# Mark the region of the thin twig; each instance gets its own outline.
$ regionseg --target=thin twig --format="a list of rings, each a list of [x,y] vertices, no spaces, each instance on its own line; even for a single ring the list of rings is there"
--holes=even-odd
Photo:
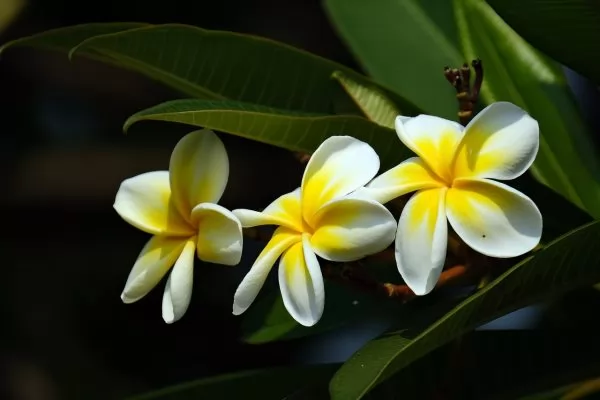
[[[461,124],[466,125],[473,116],[473,111],[478,99],[483,79],[483,68],[481,60],[477,59],[471,62],[475,75],[474,83],[472,89],[470,86],[471,71],[469,66],[465,63],[460,69],[452,68],[446,66],[444,69],[444,77],[452,84],[456,91],[456,97],[459,103],[459,107],[458,116]]]

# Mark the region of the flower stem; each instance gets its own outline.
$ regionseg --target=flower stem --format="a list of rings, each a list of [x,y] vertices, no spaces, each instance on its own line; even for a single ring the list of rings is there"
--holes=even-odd
[[[451,68],[447,66],[444,69],[444,77],[452,84],[456,91],[456,98],[458,99],[459,107],[458,116],[461,124],[465,125],[470,121],[473,116],[474,107],[478,100],[481,87],[483,80],[483,68],[481,60],[477,59],[472,61],[471,65],[475,73],[475,77],[472,88],[470,85],[471,69],[467,63],[463,64],[460,69],[455,68]]]

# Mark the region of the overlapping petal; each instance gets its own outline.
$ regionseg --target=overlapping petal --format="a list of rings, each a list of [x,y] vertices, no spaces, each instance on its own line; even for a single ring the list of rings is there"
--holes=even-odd
[[[332,136],[324,141],[313,154],[307,165],[303,176],[301,188],[302,213],[305,221],[314,227],[313,217],[322,206],[335,198],[343,196],[365,185],[376,175],[380,165],[379,158],[371,146],[364,142],[349,136]]]
[[[323,279],[318,261],[310,245],[307,235],[305,234],[302,241],[294,244],[285,251],[280,259],[279,270],[279,282],[284,304],[291,316],[299,323],[305,326],[312,326],[318,322],[322,315],[324,307],[324,286]]]
[[[193,284],[193,274],[195,246],[195,238],[191,238],[186,243],[170,274],[165,287],[162,304],[162,315],[165,322],[170,324],[178,320],[184,315],[187,310],[191,300]]]
[[[263,225],[274,225],[285,226],[299,232],[303,230],[303,222],[301,212],[301,189],[299,188],[294,191],[281,196],[274,201],[261,212],[245,209],[239,209],[233,210],[233,214],[239,219],[243,227],[245,228]]]
[[[408,119],[397,117],[395,123],[396,130],[399,137],[402,142],[419,156],[439,178],[448,183],[451,183],[452,177],[452,172],[450,168],[455,150],[463,136],[463,128],[460,124],[438,117],[427,115],[420,115],[416,117]]]
[[[187,216],[195,206],[201,203],[217,203],[225,189],[228,180],[229,164],[227,153],[222,142],[215,133],[209,130],[203,129],[186,135],[176,145],[171,156],[170,165],[170,182],[174,201],[183,216]]]
[[[447,214],[449,222],[458,235],[473,249],[485,255],[501,258],[518,256],[532,250],[540,241],[542,230],[542,217],[538,209],[531,199],[514,189],[501,183],[489,180],[472,180],[462,179],[456,181],[453,188],[448,191],[447,198]]]
[[[453,168],[455,178],[491,178],[503,180],[513,179],[524,173],[531,165],[536,157],[539,146],[539,130],[538,123],[522,109],[510,103],[504,102],[498,102],[490,105],[480,112],[466,127],[464,136],[457,149]]]
[[[178,212],[172,201],[169,183],[169,173],[165,171],[156,171],[142,174],[123,181],[117,193],[113,207],[124,220],[142,231],[153,234],[180,236],[186,236],[194,233],[194,229]]]
[[[420,191],[411,197],[402,212],[399,222],[396,236],[395,251],[396,262],[400,273],[408,286],[418,295],[428,294],[434,287],[442,271],[445,260],[447,244],[447,225],[445,207],[446,187]]]
[[[279,256],[292,245],[302,240],[301,235],[295,231],[285,227],[279,227],[274,233],[272,237],[260,254],[251,268],[238,287],[234,296],[233,311],[234,315],[242,314],[253,302],[264,283],[272,267]]]
[[[406,160],[395,167],[378,176],[366,186],[357,190],[356,195],[360,197],[364,197],[369,198],[384,204],[404,194],[418,190],[445,186],[445,183],[427,167],[423,160],[418,157],[414,157]]]
[[[238,264],[241,258],[243,241],[241,224],[237,217],[230,211],[220,205],[209,203],[202,203],[193,208],[191,215],[193,222],[198,226],[197,243],[197,253],[200,260],[208,262],[226,265],[234,265]]]
[[[356,260],[368,255],[382,251],[393,242],[396,228],[396,222],[392,214],[381,204],[372,200],[349,197],[335,200],[324,206],[315,217],[317,227],[309,241],[315,253],[325,259],[339,262]]]
[[[153,236],[146,244],[139,255],[127,279],[124,290],[121,296],[122,301],[126,303],[132,303],[144,297],[151,289],[155,287],[180,256],[187,242],[187,238]]]

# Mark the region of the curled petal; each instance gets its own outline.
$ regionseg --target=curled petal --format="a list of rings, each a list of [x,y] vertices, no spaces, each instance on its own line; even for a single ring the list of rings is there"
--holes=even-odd
[[[283,253],[279,266],[279,282],[284,304],[291,316],[299,323],[305,326],[312,326],[318,322],[322,315],[324,307],[324,286],[323,279],[318,261],[305,234],[302,242],[295,243]]]
[[[393,242],[397,223],[391,213],[383,206],[375,201],[350,197],[334,200],[321,209],[316,217],[316,228],[310,240],[311,246],[316,254],[325,259],[338,262],[355,260],[382,251]]]
[[[299,231],[303,231],[303,225],[301,213],[300,196],[301,190],[299,188],[294,191],[281,196],[274,201],[261,212],[244,209],[233,210],[234,215],[239,219],[243,227],[245,228],[263,225],[275,225],[284,226]]]
[[[460,124],[438,117],[426,115],[421,115],[407,120],[397,117],[395,123],[397,133],[401,141],[409,148],[422,158],[431,170],[443,181],[450,183],[452,179],[451,165],[456,148],[463,136],[463,128]]]
[[[144,297],[151,289],[155,287],[180,256],[188,239],[184,238],[153,236],[144,247],[138,257],[129,275],[123,292],[121,298],[124,303],[132,303]]]
[[[396,236],[395,251],[396,260],[399,271],[407,285],[418,295],[425,295],[433,289],[440,275],[444,265],[447,245],[447,224],[444,204],[447,188],[431,189],[418,192],[409,200],[402,212],[400,219]]]
[[[364,142],[349,136],[332,136],[324,141],[317,149],[309,160],[304,173],[302,183],[302,212],[305,221],[312,225],[312,218],[324,204],[336,198],[344,196],[365,185],[376,175],[380,165],[379,158],[371,146]]]
[[[203,203],[196,206],[192,211],[192,220],[196,222],[198,229],[197,255],[200,260],[208,262],[226,265],[235,265],[239,263],[242,253],[243,240],[241,224],[232,212],[223,207],[216,204],[208,203]]]
[[[454,164],[455,178],[491,178],[504,180],[513,179],[524,173],[532,164],[537,154],[539,146],[539,124],[522,109],[508,102],[498,102],[490,105],[480,112],[466,127],[464,136],[458,147]]]
[[[400,196],[413,191],[438,187],[441,187],[445,185],[427,166],[422,159],[418,157],[414,157],[406,160],[397,166],[389,170],[377,177],[365,187],[361,188],[356,191],[356,196],[369,198],[384,204]]]
[[[162,307],[162,315],[165,322],[169,324],[179,320],[186,312],[190,303],[192,293],[193,281],[194,254],[195,252],[195,237],[186,242],[182,252],[175,264],[168,278],[163,296]]]
[[[239,315],[246,311],[258,294],[275,262],[284,251],[294,244],[302,240],[301,235],[294,231],[284,227],[280,227],[274,232],[273,236],[262,251],[248,273],[244,278],[237,289],[234,296],[233,311],[233,315]]]
[[[142,174],[123,181],[117,193],[113,207],[123,219],[140,230],[152,234],[178,236],[187,236],[195,234],[193,228],[181,216],[172,202],[169,184],[169,173],[165,171],[156,171]]]
[[[501,183],[489,180],[472,180],[462,179],[456,181],[454,187],[447,192],[447,211],[448,219],[452,227],[468,246],[481,253],[492,257],[503,258],[515,257],[523,254],[533,249],[540,241],[542,230],[542,217],[539,210],[530,198],[510,187]]]
[[[189,215],[193,207],[201,203],[217,203],[225,189],[228,180],[229,168],[228,156],[222,142],[215,133],[210,130],[205,129],[186,134],[176,145],[171,156],[170,165],[170,182],[175,204],[183,215]]]

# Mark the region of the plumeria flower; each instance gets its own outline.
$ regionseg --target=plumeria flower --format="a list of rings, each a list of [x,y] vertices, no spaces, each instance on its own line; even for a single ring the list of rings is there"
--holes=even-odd
[[[531,199],[518,191],[493,179],[510,180],[522,175],[533,163],[539,147],[539,124],[523,110],[510,103],[498,102],[486,107],[465,127],[451,121],[428,115],[420,115],[413,118],[397,117],[395,125],[400,140],[419,156],[405,161],[373,180],[358,194],[384,203],[410,192],[417,191],[409,200],[400,216],[395,243],[395,257],[399,271],[408,286],[418,295],[428,294],[437,282],[445,261],[447,242],[447,219],[453,229],[468,246],[485,255],[500,258],[516,257],[531,250],[541,241],[542,219],[540,212]]]
[[[144,297],[165,275],[173,267],[166,284],[162,305],[162,316],[166,323],[175,322],[183,316],[189,305],[192,294],[194,253],[203,261],[233,266],[240,261],[242,249],[242,233],[240,221],[229,211],[215,203],[220,199],[228,181],[229,165],[226,151],[220,139],[210,129],[189,133],[177,143],[171,156],[169,170],[145,173],[126,180],[120,185],[113,207],[124,220],[143,231],[154,235],[143,248],[130,273],[121,296],[124,303],[132,303]]]
[[[352,198],[347,196],[370,181],[377,173],[379,166],[379,157],[368,144],[348,136],[333,136],[324,141],[314,153],[307,164],[300,188],[277,199],[261,212],[242,209],[232,211],[245,227],[264,225],[275,225],[279,226],[239,286],[234,297],[233,314],[238,315],[244,312],[255,299],[274,263],[280,258],[278,275],[280,288],[285,307],[295,320],[305,326],[312,326],[321,318],[324,306],[324,284],[317,255],[326,260],[341,262],[353,261],[381,251],[393,243],[396,226],[395,219],[385,207],[373,200]]]

